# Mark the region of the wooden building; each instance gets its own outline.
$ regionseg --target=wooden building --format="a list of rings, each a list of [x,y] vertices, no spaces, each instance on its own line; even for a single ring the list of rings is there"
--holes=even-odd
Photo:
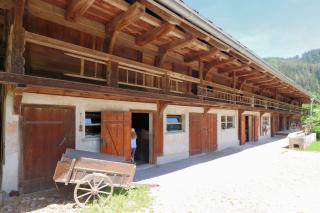
[[[66,148],[120,155],[128,160],[130,156],[130,128],[136,128],[139,137],[137,159],[147,163],[160,164],[185,158],[196,154],[215,151],[272,136],[279,130],[286,130],[299,124],[302,103],[310,102],[308,93],[281,74],[271,68],[262,60],[245,47],[207,20],[178,0],[1,0],[0,5],[0,34],[1,129],[2,189],[6,191],[17,190],[28,192],[51,186],[53,171],[57,161]]]

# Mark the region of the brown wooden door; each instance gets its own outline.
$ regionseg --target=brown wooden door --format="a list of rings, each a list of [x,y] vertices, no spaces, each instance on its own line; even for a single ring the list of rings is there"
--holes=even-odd
[[[208,143],[206,152],[207,151],[211,152],[216,150],[217,148],[217,115],[215,114],[207,114],[208,117],[206,125],[208,131],[207,140]]]
[[[259,116],[254,116],[253,121],[254,124],[253,127],[254,134],[253,132],[254,138],[253,136],[254,140],[254,141],[258,141],[259,139],[259,125],[260,127],[259,122]]]
[[[199,113],[190,113],[189,116],[189,154],[192,155],[198,154],[202,152],[202,133],[201,135],[202,129],[202,120],[203,114]]]
[[[241,115],[239,116],[240,130],[240,145],[244,145],[246,142],[246,120],[245,115]]]
[[[130,161],[131,143],[131,112],[101,112],[101,138],[102,136],[101,152],[103,153],[120,156],[124,156],[125,160]]]
[[[23,125],[22,127],[23,131],[23,191],[26,192],[30,192],[54,186],[52,179],[57,161],[60,159],[66,148],[75,148],[75,112],[74,108],[36,105],[26,105],[22,107]]]

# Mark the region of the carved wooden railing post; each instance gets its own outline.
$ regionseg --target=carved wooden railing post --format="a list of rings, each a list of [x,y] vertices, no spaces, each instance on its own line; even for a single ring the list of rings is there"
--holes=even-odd
[[[118,87],[119,75],[119,69],[118,64],[117,62],[113,62],[111,61],[108,66],[107,77],[107,85],[110,86],[114,87]]]

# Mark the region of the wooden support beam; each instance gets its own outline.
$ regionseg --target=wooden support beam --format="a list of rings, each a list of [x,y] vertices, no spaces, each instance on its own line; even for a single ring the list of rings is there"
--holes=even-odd
[[[244,80],[248,81],[251,81],[259,79],[265,78],[266,76],[262,74],[255,74],[257,75],[253,75],[252,77],[248,77]]]
[[[113,53],[114,45],[120,31],[127,26],[133,23],[139,19],[143,16],[145,12],[145,8],[144,6],[137,2],[136,2],[128,8],[128,10],[119,14],[119,15],[113,18],[106,26],[106,33],[109,33],[109,38],[107,46],[107,52],[111,54]]]
[[[214,57],[220,53],[220,50],[215,48],[213,48],[209,51],[202,51],[192,54],[189,55],[184,57],[184,62],[189,63],[196,61],[200,59],[204,59],[210,57]]]
[[[13,106],[13,110],[14,114],[19,115],[21,110],[22,96],[22,94],[21,90],[16,90],[14,91]]]
[[[270,88],[270,86],[274,86],[277,87],[281,85],[281,83],[279,82],[267,82],[269,83],[254,84],[257,86],[261,87],[262,86],[266,88]]]
[[[5,9],[10,9],[14,8],[15,4],[15,0],[1,0],[0,3],[0,8]]]
[[[261,81],[253,83],[257,86],[262,85],[266,83],[268,83],[276,80],[272,78],[270,79],[268,79]]]
[[[237,75],[239,79],[240,78],[244,80],[246,80],[243,78],[250,76],[254,74],[255,74],[257,73],[253,73],[251,70],[250,72],[248,72]]]
[[[217,67],[215,68],[219,67],[235,63],[237,60],[236,58],[233,58],[226,61],[224,61],[217,63],[209,65],[212,67]]]
[[[166,35],[171,32],[175,29],[175,25],[172,24],[167,22],[168,23],[165,23],[159,27],[153,29],[141,35],[136,38],[136,44],[140,46],[143,46],[153,41]]]
[[[94,4],[95,0],[70,0],[67,9],[66,14],[66,18],[67,20],[71,20],[75,21],[77,18],[81,16]]]
[[[179,39],[175,41],[169,43],[160,47],[159,54],[158,58],[157,56],[156,66],[161,67],[162,67],[169,52],[172,51],[177,50],[175,49],[180,49],[189,45],[196,39],[191,35],[187,34],[185,39]]]
[[[200,87],[203,88],[204,82],[204,74],[203,76],[204,72],[204,64],[202,60],[200,58],[198,62],[199,63],[198,66],[199,73],[200,83]],[[203,100],[203,96],[200,96],[200,99]]]
[[[25,31],[23,27],[23,20],[25,5],[25,0],[16,0],[16,2],[14,10],[14,16],[13,25],[10,31],[9,39],[8,44],[7,51],[6,56],[7,54],[6,63],[6,71],[9,72],[17,73],[22,74],[24,73],[24,68],[25,60],[23,56],[23,55],[25,48],[24,35]]]
[[[181,39],[173,41],[174,42],[169,42],[169,43],[164,45],[160,47],[160,50],[164,52],[171,51],[178,49],[184,48],[185,47],[189,45],[195,40],[197,39],[193,37],[194,36],[188,34],[185,39]]]
[[[139,19],[144,15],[145,11],[145,7],[141,4],[137,2],[136,2],[129,7],[127,11],[121,13],[117,16],[112,19],[106,26],[106,32],[120,31],[127,26]]]
[[[245,70],[250,68],[250,66],[246,64],[242,65],[240,67],[226,70],[219,70],[220,75],[221,74],[226,73],[233,73]]]

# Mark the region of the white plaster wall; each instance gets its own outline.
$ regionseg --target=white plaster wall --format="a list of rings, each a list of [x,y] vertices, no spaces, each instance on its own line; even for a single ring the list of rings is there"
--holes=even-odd
[[[164,131],[163,152],[163,156],[157,158],[157,163],[160,164],[166,163],[182,159],[189,157],[189,113],[202,113],[204,112],[203,108],[199,107],[190,107],[184,106],[168,105],[163,114],[164,118],[163,127]],[[166,119],[167,115],[182,115],[183,119],[183,131],[175,132],[167,132],[166,127]]]
[[[217,136],[218,150],[221,150],[230,147],[235,146],[239,146],[238,131],[238,110],[217,109],[216,109],[212,109],[207,113],[213,113],[217,114]],[[235,128],[227,129],[222,129],[221,126],[221,116],[234,116],[235,118]]]
[[[100,142],[98,138],[91,138],[89,139],[85,137],[84,125],[85,113],[87,111],[118,111],[141,110],[157,110],[157,104],[146,103],[130,102],[82,98],[74,97],[49,95],[28,93],[23,93],[22,104],[37,104],[52,105],[71,106],[75,106],[76,114],[76,126],[75,130],[76,144],[76,149],[95,152],[99,152],[100,148]],[[3,166],[3,170],[2,189],[7,192],[14,190],[18,190],[18,180],[21,144],[19,128],[19,116],[13,114],[13,94],[9,93],[6,97],[4,111],[4,125],[5,163]],[[80,125],[83,125],[83,131],[80,131]]]
[[[157,110],[157,104],[146,103],[130,102],[109,100],[95,99],[73,97],[49,95],[29,93],[24,93],[22,101],[23,104],[40,104],[55,105],[76,106],[76,149],[94,152],[100,152],[100,138],[89,138],[85,136],[84,125],[85,113],[87,111],[93,112],[112,111],[118,111],[141,110]],[[80,125],[84,126],[83,127],[83,131],[80,131]]]
[[[8,192],[12,190],[18,190],[18,177],[19,171],[20,151],[21,147],[19,141],[19,116],[13,114],[13,93],[9,92],[6,96],[4,106],[4,115],[3,124],[4,130],[3,134],[4,148],[4,163],[3,167],[2,186],[2,190]]]

